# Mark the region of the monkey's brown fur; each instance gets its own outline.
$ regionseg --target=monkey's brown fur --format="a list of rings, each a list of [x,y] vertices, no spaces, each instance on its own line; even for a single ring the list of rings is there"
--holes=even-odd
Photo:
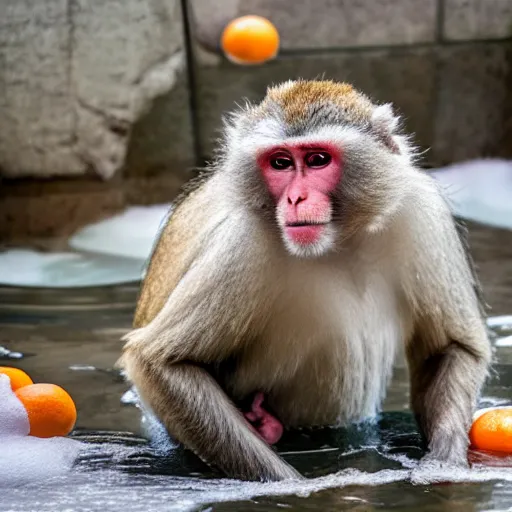
[[[276,87],[269,90],[266,100],[262,102],[261,107],[263,111],[269,101],[274,101],[282,108],[285,122],[293,125],[307,120],[308,112],[305,106],[316,103],[321,104],[331,104],[340,108],[345,113],[346,121],[360,124],[369,123],[372,111],[372,104],[368,98],[353,88],[350,84],[331,81],[299,81],[291,88],[283,88]]]
[[[156,246],[141,291],[132,332],[127,335],[122,363],[145,404],[158,416],[173,437],[230,476],[248,479],[281,479],[301,476],[258,436],[234,405],[257,391],[264,392],[270,406],[285,427],[341,424],[373,417],[377,413],[391,373],[396,347],[403,342],[411,370],[411,403],[430,450],[425,459],[458,465],[466,464],[467,436],[475,404],[488,370],[491,352],[478,297],[476,281],[449,209],[434,181],[415,167],[413,147],[397,130],[397,120],[388,105],[375,105],[349,85],[325,81],[297,81],[272,88],[259,106],[248,106],[229,120],[219,157],[208,174],[195,182],[179,200]],[[321,246],[303,257],[291,254],[281,241],[274,208],[260,177],[256,158],[263,148],[279,146],[283,141],[328,142],[343,150],[343,177],[333,200],[333,228],[336,234],[329,246]]]
[[[175,287],[194,258],[194,254],[197,249],[194,244],[194,226],[202,220],[190,206],[190,202],[185,202],[185,198],[200,194],[201,180],[195,180],[194,187],[187,188],[179,198],[172,216],[172,223],[168,222],[160,235],[159,241],[154,250],[147,272],[149,277],[146,283],[152,284],[143,286],[138,301],[133,323],[135,327],[141,327],[149,323],[163,307],[171,291]],[[180,233],[181,241],[186,248],[184,254],[182,245],[176,243],[176,232]],[[167,262],[172,262],[171,266]]]

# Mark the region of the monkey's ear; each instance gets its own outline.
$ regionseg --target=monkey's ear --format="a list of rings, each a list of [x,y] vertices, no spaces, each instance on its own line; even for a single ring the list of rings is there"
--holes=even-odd
[[[400,146],[398,142],[397,134],[395,132],[399,123],[399,118],[394,114],[391,103],[387,103],[376,107],[372,113],[371,122],[371,128],[373,133],[394,153],[400,153]]]

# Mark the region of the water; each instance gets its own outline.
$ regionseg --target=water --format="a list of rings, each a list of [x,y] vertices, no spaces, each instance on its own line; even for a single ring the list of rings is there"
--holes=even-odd
[[[0,490],[0,512],[95,511],[228,511],[232,510],[267,511],[290,509],[322,511],[339,510],[463,511],[508,510],[512,504],[512,458],[473,453],[474,470],[461,472],[444,472],[436,467],[422,474],[415,467],[423,452],[416,426],[408,408],[407,372],[403,359],[398,360],[382,417],[376,425],[288,433],[278,445],[278,452],[309,478],[304,482],[284,482],[272,484],[244,483],[224,479],[181,448],[162,453],[144,439],[139,409],[133,405],[128,386],[114,366],[120,352],[122,335],[129,330],[138,289],[135,285],[116,287],[56,290],[0,288],[0,364],[16,366],[26,370],[36,382],[50,381],[67,389],[75,400],[79,414],[74,439],[82,443],[79,457],[74,468],[66,474]],[[512,349],[507,343],[497,344],[497,365],[481,400],[481,407],[512,404]],[[495,316],[512,312],[511,290],[489,267],[483,271],[489,301],[493,306]],[[493,269],[512,268],[512,260],[506,249],[500,248],[503,259],[494,254]],[[512,335],[512,324],[504,321],[493,327],[498,338],[503,340]],[[488,236],[479,234],[486,242],[485,251],[489,251]],[[427,478],[428,484],[418,484],[421,478]]]
[[[76,432],[74,438],[84,442],[84,448],[73,471],[64,475],[16,488],[3,489],[0,510],[51,512],[59,510],[101,511],[118,510],[140,511],[239,510],[276,510],[282,508],[299,508],[307,510],[353,509],[361,511],[361,506],[390,509],[414,506],[416,510],[442,510],[446,500],[458,499],[470,506],[469,510],[482,510],[486,507],[505,507],[511,498],[512,476],[511,458],[481,460],[474,470],[446,473],[427,470],[429,480],[451,481],[456,483],[433,485],[412,485],[411,481],[420,452],[418,448],[419,438],[410,414],[405,413],[387,413],[376,427],[318,431],[314,434],[293,434],[281,444],[280,453],[310,478],[304,482],[282,482],[269,484],[238,482],[221,478],[179,448],[166,456],[156,452],[145,440],[128,433]]]

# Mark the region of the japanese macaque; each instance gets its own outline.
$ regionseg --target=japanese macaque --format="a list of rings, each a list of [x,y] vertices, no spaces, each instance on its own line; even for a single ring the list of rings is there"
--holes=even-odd
[[[491,349],[472,265],[449,209],[434,180],[415,166],[416,154],[408,138],[399,132],[398,119],[389,104],[378,105],[346,83],[298,80],[271,87],[260,104],[243,107],[227,119],[223,142],[211,168],[183,192],[154,249],[138,302],[133,330],[126,336],[122,362],[129,380],[136,386],[143,402],[163,423],[170,435],[205,461],[234,479],[277,480],[302,477],[272,447],[285,429],[340,425],[377,417],[399,344],[404,344],[411,375],[411,404],[429,448],[425,459],[451,465],[467,465],[468,432],[476,402],[490,365]]]

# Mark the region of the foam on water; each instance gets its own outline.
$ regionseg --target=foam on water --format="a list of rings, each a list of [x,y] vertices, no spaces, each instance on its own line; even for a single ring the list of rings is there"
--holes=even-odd
[[[10,378],[6,375],[0,373],[0,438],[7,438],[13,436],[28,436],[30,428],[27,412],[12,390],[10,383]],[[1,445],[3,449],[4,444]]]
[[[84,227],[71,237],[69,243],[76,250],[122,257],[128,257],[145,261],[150,254],[159,230],[171,211],[172,204],[160,204],[147,206],[135,206],[128,208],[123,212],[108,219]]]
[[[512,315],[503,315],[499,316],[495,316],[487,318],[487,324],[490,328],[500,330],[512,330]]]
[[[29,435],[30,427],[27,413],[22,404],[11,389],[9,377],[0,373],[0,487],[16,486],[59,475],[68,472],[74,463],[83,444],[71,439],[58,437],[46,439],[37,438]]]
[[[46,253],[28,249],[11,249],[0,253],[0,284],[12,286],[35,287],[66,288],[96,286],[102,286],[139,281],[143,275],[144,260],[131,258],[96,254],[64,252]]]
[[[3,359],[9,360],[10,359],[22,359],[24,356],[24,354],[20,352],[14,351],[12,351],[2,346],[0,346],[0,360]]]
[[[512,230],[512,204],[510,200],[512,189],[512,161],[499,159],[479,159],[461,162],[442,168],[432,170],[432,176],[439,181],[446,190],[447,195],[452,201],[455,213],[463,218],[493,226]]]
[[[158,450],[148,446],[107,443],[80,443],[66,439],[56,439],[43,445],[36,442],[51,441],[11,435],[9,439],[0,439],[5,463],[3,469],[0,463],[0,486],[3,486],[0,511],[51,512],[66,510],[97,512],[111,512],[125,509],[131,512],[190,511],[215,502],[237,502],[266,497],[291,497],[308,498],[324,490],[358,486],[377,487],[399,482],[410,486],[450,482],[455,483],[512,482],[512,457],[498,458],[478,453],[472,460],[476,461],[471,469],[460,469],[441,466],[433,462],[423,464],[402,453],[393,453],[391,445],[363,446],[354,452],[366,453],[373,452],[392,462],[395,468],[366,471],[350,467],[325,476],[302,480],[270,483],[242,482],[234,480],[150,474],[158,464]],[[25,432],[27,427],[20,404],[12,400],[13,393],[6,393],[5,378],[0,380],[0,414],[8,409],[12,417],[18,417],[17,423],[11,423],[8,431]],[[82,445],[76,464],[72,467],[77,455],[76,445]],[[72,445],[59,445],[61,441],[76,443]]]
[[[511,336],[507,336],[502,338],[500,338],[495,342],[495,346],[499,348],[503,348],[507,347],[507,348],[512,346],[512,334]]]
[[[156,475],[147,475],[111,470],[90,471],[77,469],[71,475],[58,477],[45,482],[21,488],[6,489],[2,497],[2,504],[10,510],[48,512],[58,510],[75,510],[95,512],[126,509],[134,512],[151,510],[152,512],[197,510],[198,506],[216,502],[241,501],[263,497],[295,496],[306,498],[326,489],[338,489],[350,486],[380,486],[398,482],[413,484],[429,484],[438,482],[475,483],[494,481],[512,482],[512,470],[508,468],[493,468],[478,466],[470,470],[455,470],[451,468],[441,468],[434,465],[418,466],[418,462],[404,457],[394,457],[402,463],[402,469],[386,469],[374,472],[368,472],[350,468],[326,476],[298,481],[267,483],[243,482],[225,479],[213,480]]]
[[[61,438],[57,437],[46,439],[37,438],[32,436],[23,437],[18,436],[14,437],[0,438],[2,446],[0,456],[0,487],[21,485],[63,474],[70,470],[78,454],[80,447],[78,442],[68,438]]]
[[[11,249],[0,253],[0,284],[13,286],[65,288],[74,287],[102,286],[139,281],[144,275],[144,269],[161,225],[171,211],[172,205],[167,204],[128,208],[123,212],[108,219],[87,226],[75,233],[69,240],[69,245],[74,251],[48,253],[27,249]]]

